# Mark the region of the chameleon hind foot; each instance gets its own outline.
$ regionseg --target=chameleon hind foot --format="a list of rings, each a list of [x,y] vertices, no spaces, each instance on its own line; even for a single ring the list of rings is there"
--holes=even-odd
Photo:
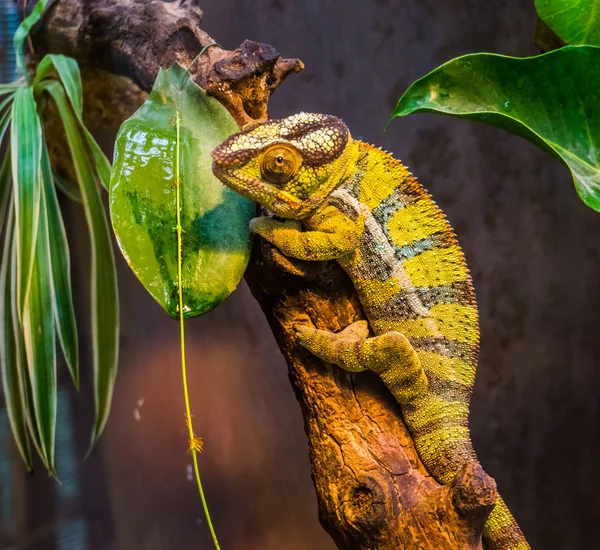
[[[335,333],[302,325],[296,327],[298,337],[301,344],[312,353],[324,361],[330,363],[335,364],[351,372],[360,372],[365,370],[369,367],[361,365],[358,361],[359,349],[366,341],[369,331],[368,323],[364,321],[358,321],[348,326],[339,333]]]
[[[338,333],[320,330],[305,326],[297,327],[299,341],[307,349],[324,361],[335,364],[350,372],[359,372],[369,369],[377,373],[402,405],[411,402],[427,393],[428,381],[416,352],[406,337],[399,332],[390,332],[374,337],[368,338],[368,326],[366,322],[360,321],[350,325]]]

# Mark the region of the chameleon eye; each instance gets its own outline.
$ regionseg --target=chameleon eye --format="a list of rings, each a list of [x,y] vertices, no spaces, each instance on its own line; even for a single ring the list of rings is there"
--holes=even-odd
[[[297,171],[300,164],[300,156],[294,149],[281,145],[277,145],[265,152],[261,164],[261,169],[262,177],[271,184],[282,185],[291,179]]]

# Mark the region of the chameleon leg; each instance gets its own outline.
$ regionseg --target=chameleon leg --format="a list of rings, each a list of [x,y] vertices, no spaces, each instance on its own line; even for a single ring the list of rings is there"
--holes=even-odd
[[[297,326],[298,336],[301,344],[315,355],[323,360],[337,365],[351,372],[358,372],[368,369],[375,371],[394,395],[401,405],[412,403],[427,391],[428,381],[415,351],[405,336],[397,332],[390,332],[367,339],[368,329],[366,322],[360,321],[351,325],[339,333],[320,330],[305,326]]]
[[[263,217],[253,218],[250,223],[250,231],[259,235],[277,247],[284,255],[303,260],[318,261],[337,259],[354,250],[358,247],[363,230],[363,220],[351,220],[334,207],[328,207],[318,214],[314,216],[316,229],[302,231],[288,223],[278,221],[271,218]],[[319,223],[322,217],[325,221]]]

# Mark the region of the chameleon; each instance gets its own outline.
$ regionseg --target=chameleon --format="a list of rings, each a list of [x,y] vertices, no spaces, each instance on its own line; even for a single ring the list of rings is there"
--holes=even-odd
[[[336,260],[350,277],[369,323],[359,320],[336,334],[306,326],[296,326],[299,343],[319,358],[353,373],[370,369],[378,374],[400,405],[402,415],[414,441],[418,455],[433,478],[441,484],[450,484],[465,462],[477,460],[468,429],[469,404],[475,378],[480,339],[478,313],[472,279],[453,229],[431,196],[401,162],[379,148],[351,137],[348,127],[337,116],[301,113],[283,119],[266,121],[229,137],[212,151],[214,175],[232,190],[263,205],[283,222],[267,215],[251,219],[249,230],[270,242],[288,257],[315,261]],[[489,550],[526,550],[531,548],[503,500],[499,496],[484,527],[483,538]]]

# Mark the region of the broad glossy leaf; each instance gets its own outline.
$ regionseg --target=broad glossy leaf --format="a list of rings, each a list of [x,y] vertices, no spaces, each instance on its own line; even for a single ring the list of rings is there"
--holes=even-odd
[[[64,356],[76,387],[79,387],[79,367],[77,331],[72,297],[69,247],[55,188],[46,144],[44,143],[42,154],[42,165],[43,185],[49,232],[49,238],[52,280],[52,300],[55,323]]]
[[[11,146],[13,186],[15,190],[14,197],[16,208],[16,215],[19,294],[19,309],[23,310],[26,295],[31,277],[40,207],[41,181],[41,160],[42,132],[32,87],[23,87],[16,91],[12,107]]]
[[[35,241],[35,254],[32,269],[31,279],[22,314],[22,328],[33,400],[33,415],[40,434],[42,456],[49,469],[53,472],[55,437],[57,397],[56,358],[56,337],[53,314],[52,299],[52,280],[50,258],[49,236],[46,210],[45,197],[42,192],[40,200],[39,219],[37,226],[37,237]]]
[[[534,42],[537,48],[543,53],[559,48],[563,47],[567,44],[562,40],[546,25],[542,19],[538,16],[536,20],[534,35]]]
[[[47,5],[49,0],[39,0],[31,12],[29,16],[24,19],[14,34],[13,41],[15,52],[17,68],[22,75],[26,75],[27,73],[23,47],[25,41],[30,31],[33,27],[41,18]]]
[[[555,34],[566,43],[572,45],[593,45],[600,46],[600,0],[535,0],[535,6],[540,17]]]
[[[91,293],[92,339],[94,358],[94,382],[96,413],[96,419],[92,439],[92,444],[96,442],[102,431],[108,418],[117,368],[119,324],[119,307],[115,265],[110,232],[96,180],[94,171],[89,159],[77,119],[61,85],[57,82],[45,82],[45,88],[55,101],[62,119],[82,197],[90,238],[92,264],[91,275]]]
[[[13,319],[11,304],[11,266],[14,237],[14,215],[11,207],[6,227],[0,274],[0,367],[4,397],[12,432],[18,449],[28,469],[32,470],[32,459],[27,430],[27,418],[26,414],[27,400],[23,377],[19,369],[23,367],[22,356],[22,351],[17,348],[16,332],[21,330],[17,319]],[[21,351],[21,358],[17,357]]]
[[[224,186],[212,173],[211,150],[239,129],[227,111],[186,76],[183,68],[176,64],[169,69],[160,71],[149,98],[135,114],[122,125],[117,138],[110,193],[112,223],[121,249],[130,266],[147,290],[171,316],[178,317],[176,209],[175,165],[176,159],[176,135],[175,118],[178,110],[181,118],[181,148],[183,255],[183,285],[184,313],[187,318],[203,314],[218,306],[237,286],[247,265],[250,250],[249,221],[255,214],[255,205]]]
[[[65,56],[57,54],[48,54],[43,59],[38,66],[34,83],[34,86],[39,87],[43,80],[56,71],[64,87],[75,114],[80,125],[80,128],[84,134],[93,157],[100,180],[106,190],[109,186],[111,170],[110,162],[82,121],[83,97],[81,78],[79,68],[75,59]]]
[[[589,46],[570,46],[535,57],[525,58],[514,58],[492,54],[471,54],[452,60],[413,83],[400,99],[390,118],[418,112],[440,113],[484,122],[504,129],[525,138],[558,158],[570,169],[579,197],[592,208],[600,212],[600,103],[597,98],[600,87],[600,48]]]

